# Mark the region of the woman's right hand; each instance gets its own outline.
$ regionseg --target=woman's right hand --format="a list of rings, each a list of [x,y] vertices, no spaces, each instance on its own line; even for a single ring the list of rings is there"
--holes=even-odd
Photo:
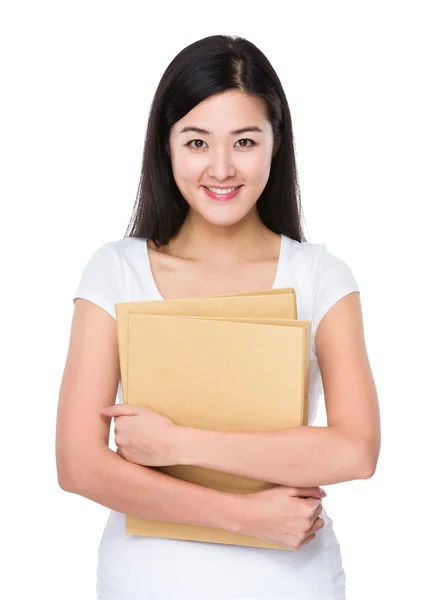
[[[239,495],[240,499],[245,503],[244,521],[241,528],[240,533],[248,535],[295,550],[306,544],[315,538],[316,533],[324,526],[324,520],[318,516],[322,510],[322,493],[319,487],[301,488],[284,486],[280,485],[269,489],[249,494]]]

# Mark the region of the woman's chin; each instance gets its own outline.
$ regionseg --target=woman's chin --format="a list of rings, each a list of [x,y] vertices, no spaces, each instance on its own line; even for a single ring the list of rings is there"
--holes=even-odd
[[[227,209],[216,211],[218,210],[203,210],[199,211],[202,218],[209,223],[213,225],[222,226],[228,226],[233,225],[237,223],[247,216],[247,211],[235,210],[237,209],[232,210],[228,206]]]

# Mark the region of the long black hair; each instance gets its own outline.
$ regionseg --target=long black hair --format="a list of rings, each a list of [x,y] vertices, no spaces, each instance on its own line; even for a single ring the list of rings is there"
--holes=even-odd
[[[239,90],[262,100],[266,109],[266,115],[272,126],[274,141],[273,155],[268,181],[256,204],[259,216],[264,225],[274,232],[285,235],[300,242],[305,242],[302,224],[302,213],[291,118],[288,102],[277,74],[264,54],[252,43],[242,37],[222,35],[212,35],[197,41],[186,47],[174,58],[165,71],[154,95],[150,111],[144,146],[140,181],[133,213],[125,237],[150,238],[157,247],[168,244],[171,238],[178,232],[188,213],[189,206],[179,190],[173,176],[169,148],[169,134],[171,127],[198,104],[213,95],[229,90]]]

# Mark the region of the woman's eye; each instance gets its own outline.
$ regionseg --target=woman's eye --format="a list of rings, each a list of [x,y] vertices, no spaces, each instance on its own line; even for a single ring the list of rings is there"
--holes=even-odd
[[[251,143],[249,145],[245,144],[242,146],[240,147],[248,147],[256,145],[256,144],[257,143],[252,140],[247,138],[243,138],[245,139],[238,140],[237,144],[238,143],[242,141],[243,142],[247,142]]]
[[[190,148],[195,150],[199,150],[203,149],[203,146],[197,144],[198,141],[202,144],[206,142],[200,139],[194,139],[187,143],[186,146],[190,147]],[[246,142],[241,146],[238,147],[242,148],[246,148],[257,145],[255,141],[247,138],[244,138],[237,141],[236,144],[240,142]],[[248,142],[249,144],[246,143]]]
[[[186,144],[189,147],[193,149],[202,149],[202,147],[197,145],[193,146],[190,145],[194,142],[198,142],[205,143],[201,140],[199,139],[195,139],[193,140],[192,140]]]

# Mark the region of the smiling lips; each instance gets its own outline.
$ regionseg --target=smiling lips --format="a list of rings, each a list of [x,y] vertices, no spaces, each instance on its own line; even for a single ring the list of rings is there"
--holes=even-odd
[[[239,192],[242,186],[223,188],[224,189],[219,188],[202,186],[208,196],[215,200],[227,200],[231,199],[236,196]]]

